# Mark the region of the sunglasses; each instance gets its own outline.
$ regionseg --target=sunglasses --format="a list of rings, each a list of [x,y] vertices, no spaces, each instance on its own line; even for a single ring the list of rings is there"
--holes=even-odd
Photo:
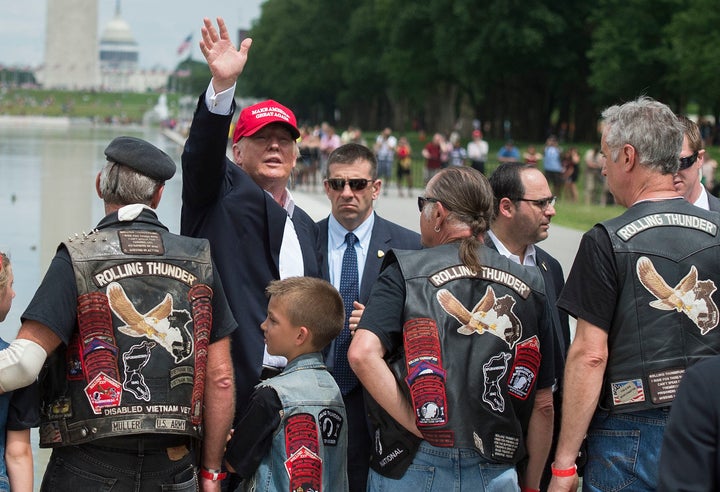
[[[551,197],[539,199],[534,199],[518,198],[513,201],[523,201],[531,203],[539,207],[543,212],[550,206],[554,206],[556,202],[556,196],[551,196]]]
[[[418,209],[421,213],[427,203],[440,203],[440,200],[439,200],[435,198],[419,196],[417,198]]]
[[[680,165],[679,169],[682,170],[686,169],[692,166],[697,160],[699,153],[697,150],[690,155],[685,157],[680,157]]]
[[[371,183],[375,181],[372,179],[365,179],[355,178],[346,180],[341,178],[331,178],[325,180],[332,190],[336,191],[340,191],[344,189],[346,184],[347,183],[352,191],[358,191],[363,190]]]

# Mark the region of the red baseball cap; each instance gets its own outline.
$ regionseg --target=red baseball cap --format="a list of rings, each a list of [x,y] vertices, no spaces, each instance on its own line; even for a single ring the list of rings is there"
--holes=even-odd
[[[239,116],[233,135],[233,143],[235,143],[242,137],[251,136],[267,125],[273,123],[282,123],[286,125],[295,140],[300,136],[295,116],[290,109],[273,100],[266,100],[247,107],[242,110]]]

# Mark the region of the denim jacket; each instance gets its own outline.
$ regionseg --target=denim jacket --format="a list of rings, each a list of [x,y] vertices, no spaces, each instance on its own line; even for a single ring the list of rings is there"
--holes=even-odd
[[[267,492],[281,490],[305,490],[341,492],[348,490],[347,471],[347,419],[341,394],[335,381],[326,368],[320,353],[303,354],[291,361],[280,375],[265,381],[260,385],[273,388],[277,393],[283,407],[282,421],[275,433],[270,451],[260,464],[253,478],[247,485],[246,490]]]

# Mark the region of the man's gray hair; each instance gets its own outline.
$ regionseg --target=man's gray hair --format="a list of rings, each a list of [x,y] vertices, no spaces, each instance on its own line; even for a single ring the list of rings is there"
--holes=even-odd
[[[165,183],[162,181],[157,181],[149,177],[135,171],[127,166],[109,161],[108,161],[100,172],[100,192],[105,203],[124,206],[135,203],[150,205],[154,194],[157,189]]]
[[[682,147],[684,129],[671,109],[666,105],[646,96],[642,96],[637,99],[621,105],[612,106],[603,111],[602,116],[605,127],[605,139],[610,151],[612,160],[616,160],[623,145],[629,144],[636,150],[639,164],[663,174],[675,174],[679,168],[679,159]]]

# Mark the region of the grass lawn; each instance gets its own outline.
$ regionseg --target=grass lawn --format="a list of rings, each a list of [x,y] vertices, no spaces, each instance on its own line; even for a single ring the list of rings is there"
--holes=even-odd
[[[2,88],[0,92],[0,114],[36,116],[62,116],[74,118],[87,118],[97,121],[113,121],[125,123],[141,123],[145,113],[153,108],[158,103],[159,93],[125,93],[91,92],[27,89]],[[179,95],[175,94],[168,94],[168,104],[172,115],[173,109],[177,109]]]
[[[579,197],[578,203],[572,203],[567,200],[558,200],[555,206],[556,214],[552,221],[556,224],[582,231],[587,231],[599,222],[620,215],[625,209],[617,205],[613,205],[604,207],[584,204],[584,177],[581,164],[581,174],[577,182]],[[413,177],[414,187],[420,189],[424,187],[423,177],[424,169],[424,160],[420,154],[424,144],[417,140],[417,135],[407,134],[411,143],[413,159]],[[487,174],[490,175],[498,165],[495,155],[503,142],[491,140],[489,144],[490,148],[489,161],[486,165]],[[577,147],[581,157],[592,144],[586,143],[573,144]],[[371,142],[374,138],[374,133],[366,132],[366,138]],[[518,143],[518,147],[522,152],[526,149],[528,144]],[[534,143],[535,147],[541,151],[544,147],[544,143]],[[394,174],[390,185],[393,190],[396,186]]]

